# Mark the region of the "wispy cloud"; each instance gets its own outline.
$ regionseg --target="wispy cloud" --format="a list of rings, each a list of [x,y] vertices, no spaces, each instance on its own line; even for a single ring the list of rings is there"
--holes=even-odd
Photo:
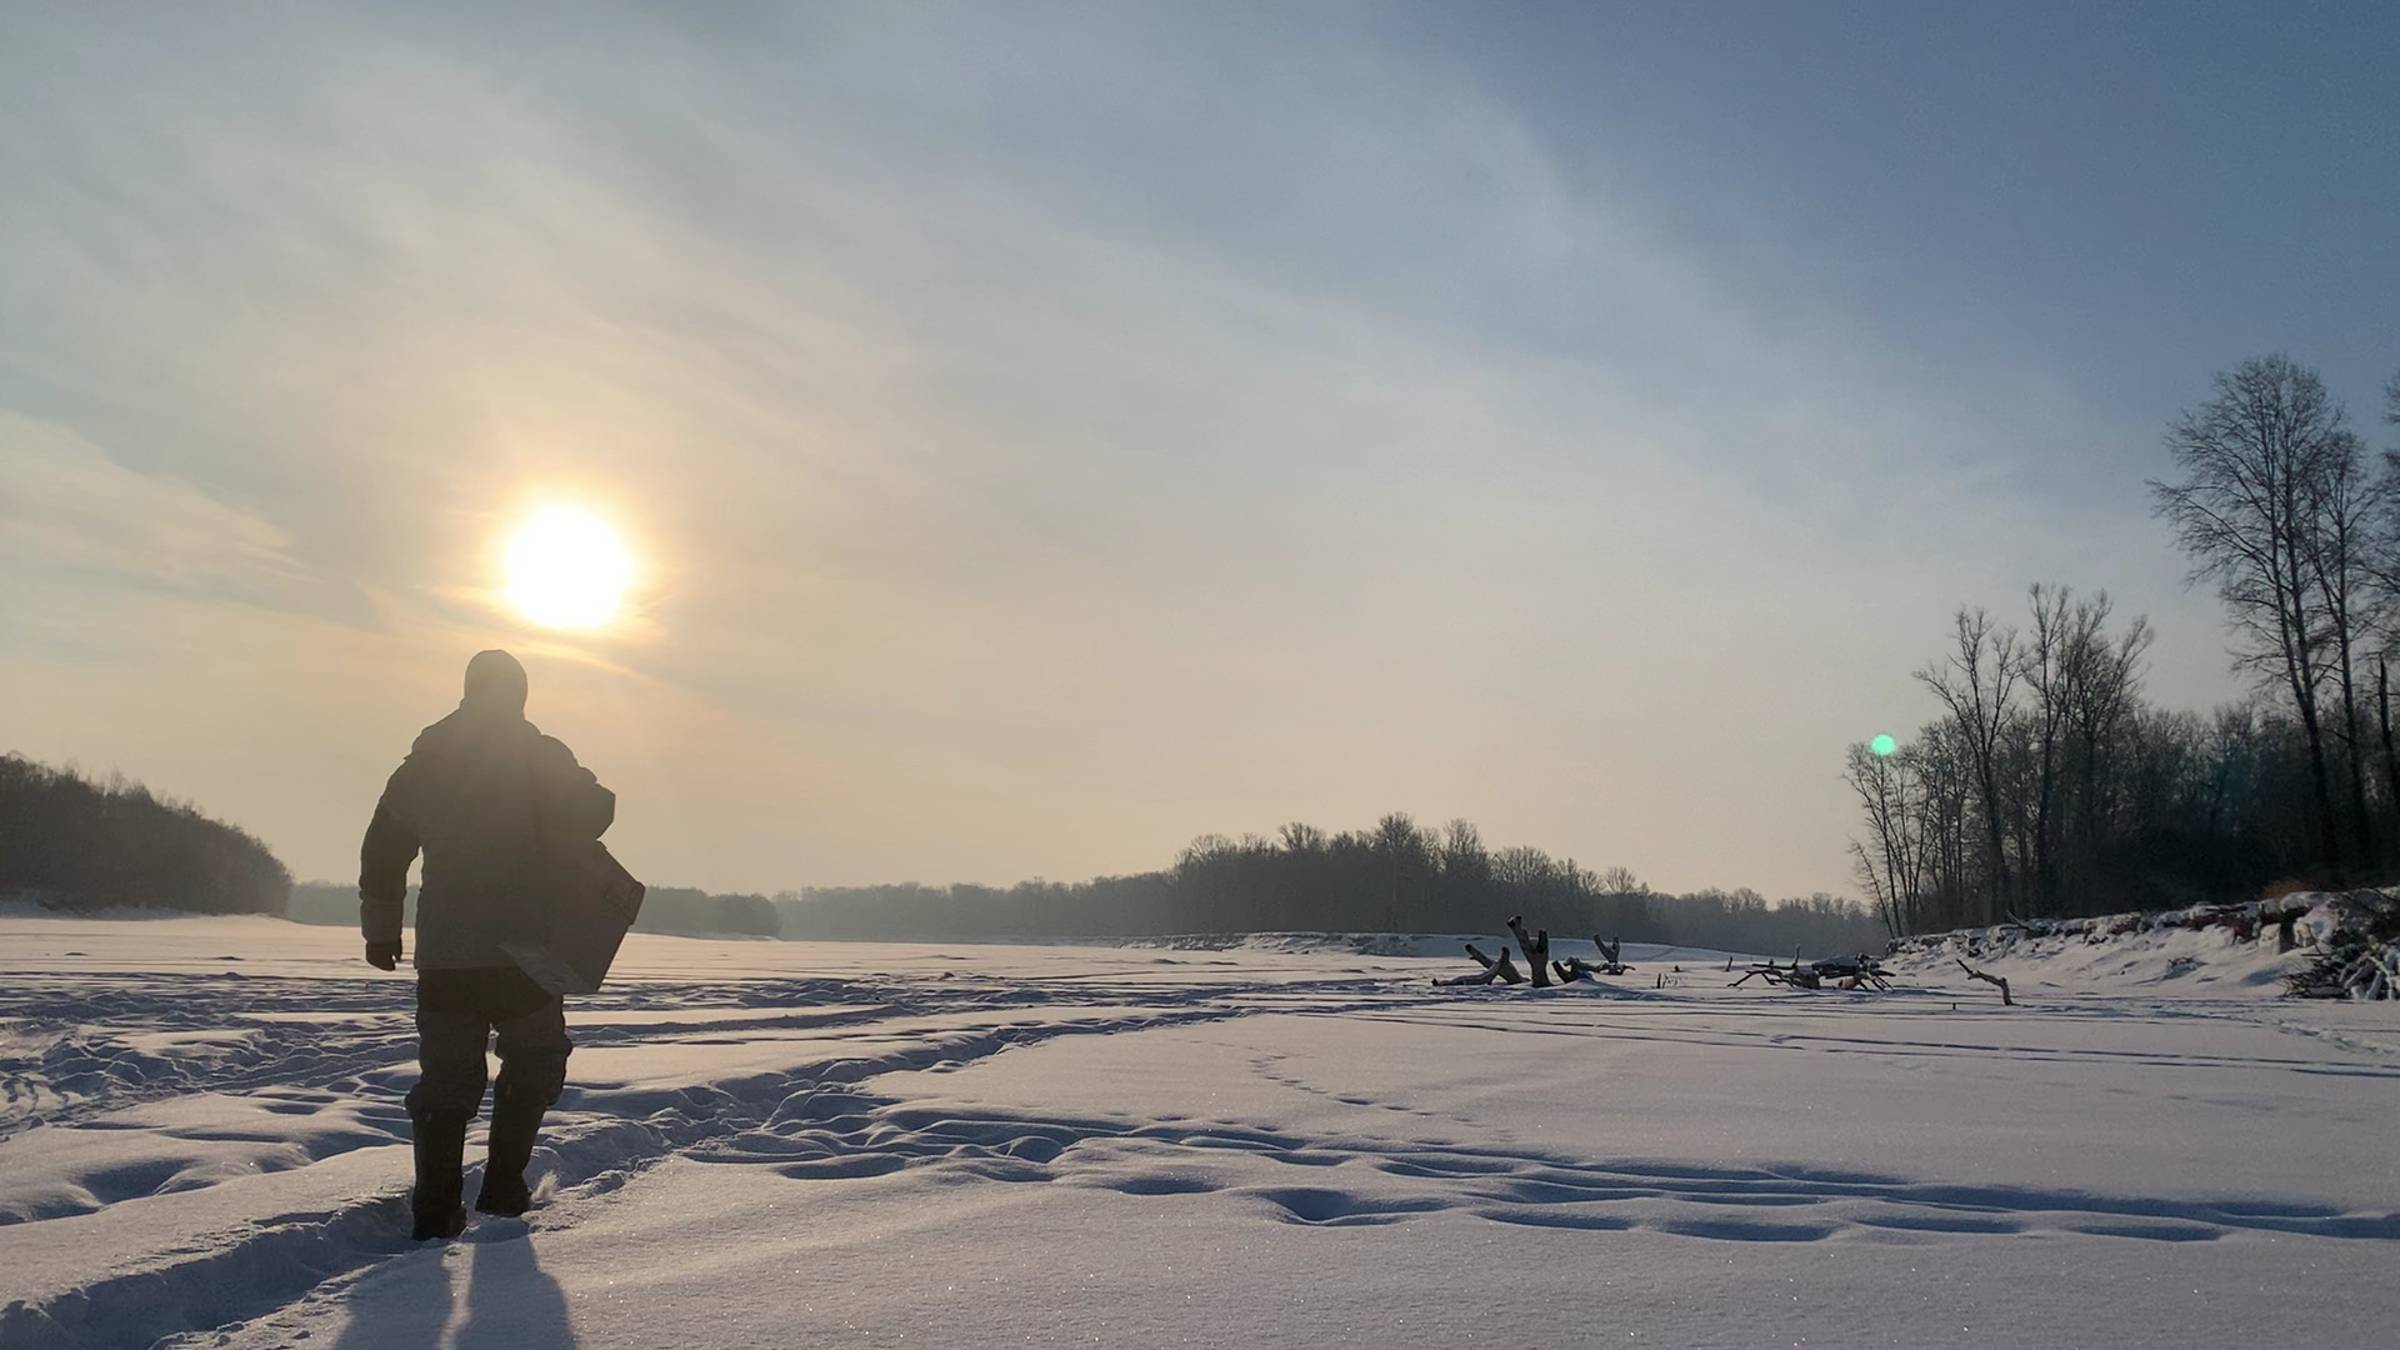
[[[138,472],[116,462],[73,431],[0,409],[0,453],[9,463],[8,491],[0,497],[0,564],[20,583],[47,575],[224,598],[265,594],[295,587],[306,575],[291,554],[291,536],[279,526],[167,474]]]
[[[1666,186],[1611,149],[1612,127],[1548,125],[1440,47],[1103,8],[1081,11],[649,11],[574,26],[381,10],[156,16],[137,33],[47,14],[1,62],[0,161],[20,185],[0,207],[0,433],[39,448],[13,497],[9,573],[76,574],[88,590],[169,586],[193,614],[252,605],[260,641],[322,644],[379,669],[370,686],[276,691],[327,710],[390,695],[390,716],[329,730],[326,764],[396,753],[391,726],[436,713],[468,649],[528,637],[486,603],[505,526],[537,499],[573,496],[623,523],[644,566],[641,622],[596,662],[557,666],[547,716],[595,763],[627,765],[626,841],[660,877],[756,886],[880,876],[1069,875],[1148,864],[1190,833],[1415,807],[1685,884],[1836,885],[1846,814],[1830,783],[1842,741],[1914,719],[1906,674],[1952,604],[2062,573],[2180,606],[2135,501],[2078,509],[2020,471],[2022,449],[2123,434],[2042,365],[1928,372],[1902,322],[1801,269],[1763,290],[1673,227]],[[347,851],[314,773],[310,799],[256,787],[257,825],[307,872],[336,869]],[[63,682],[34,634],[10,654],[20,688],[50,698]],[[269,698],[229,666],[190,698]]]

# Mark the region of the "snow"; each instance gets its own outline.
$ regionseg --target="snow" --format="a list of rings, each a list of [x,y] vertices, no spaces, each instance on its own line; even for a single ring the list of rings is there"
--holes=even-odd
[[[408,979],[366,969],[348,932],[256,918],[72,918],[11,911],[0,924],[0,1346],[429,1346],[1150,1345],[2183,1346],[2378,1342],[2400,1310],[2400,1172],[2389,1125],[2400,1099],[2400,1007],[2273,998],[2285,957],[2223,929],[1979,947],[1974,962],[2012,979],[2015,1009],[1932,950],[1896,959],[1893,995],[1726,988],[1725,954],[1637,952],[1633,975],[1554,989],[1432,989],[1428,977],[1468,970],[1452,939],[1295,935],[1138,948],[725,942],[635,935],[607,992],[572,1002],[572,1084],[537,1158],[544,1201],[526,1221],[479,1219],[456,1245],[406,1242],[403,1091],[413,1075]]]
[[[2230,926],[2187,928],[2173,923],[2189,911],[2086,921],[2093,931],[2034,935],[2012,927],[1967,930],[1912,941],[1892,966],[1921,972],[1965,958],[1972,966],[2028,984],[2092,992],[2136,993],[2172,984],[2185,991],[2272,996],[2282,993],[2284,977],[2308,962],[2307,944],[2332,932],[2331,902],[2308,905],[2298,926],[2299,950],[2278,954],[2272,928],[2245,940]],[[2111,923],[2141,924],[2131,932],[2109,932]]]
[[[1464,943],[1475,942],[1488,952],[1508,945],[1519,959],[1524,956],[1507,935],[1292,932],[1263,932],[1240,934],[1208,934],[1126,939],[1119,945],[1141,948],[1154,947],[1184,951],[1224,951],[1397,956],[1452,959],[1462,955]],[[1629,964],[1721,964],[1729,958],[1745,962],[1767,958],[1706,948],[1646,943],[1625,943],[1619,958]],[[1549,944],[1553,960],[1563,962],[1572,957],[1596,962],[1599,955],[1596,940],[1553,936]]]

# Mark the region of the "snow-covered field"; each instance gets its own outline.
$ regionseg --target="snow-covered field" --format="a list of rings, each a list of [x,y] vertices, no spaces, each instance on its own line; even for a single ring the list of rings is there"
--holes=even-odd
[[[528,1221],[481,1220],[454,1246],[405,1241],[406,1128],[398,1098],[413,1074],[408,978],[367,970],[349,933],[262,919],[73,919],[11,914],[0,929],[0,1346],[427,1346],[1172,1345],[2159,1346],[2392,1344],[2400,1298],[2400,1008],[2273,1000],[2274,956],[2212,932],[2107,955],[2027,952],[2010,963],[2020,1008],[1926,957],[1890,996],[1727,988],[1722,958],[1628,952],[1640,969],[1606,987],[1432,990],[1465,962],[1313,950],[1293,939],[1215,951],[633,940],[610,992],[574,1001],[573,1084],[536,1165],[550,1195]]]

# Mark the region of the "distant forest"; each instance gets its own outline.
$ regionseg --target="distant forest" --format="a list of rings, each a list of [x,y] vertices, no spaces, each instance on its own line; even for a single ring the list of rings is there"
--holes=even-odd
[[[973,938],[1120,937],[1277,931],[1498,932],[1511,914],[1556,934],[1779,953],[1800,949],[1818,955],[1879,949],[1887,936],[1878,915],[1861,905],[1824,894],[1774,904],[1751,890],[1655,893],[1622,867],[1597,872],[1529,846],[1488,849],[1475,826],[1459,819],[1436,831],[1395,812],[1365,831],[1331,833],[1307,824],[1286,824],[1274,838],[1201,836],[1167,870],[1074,883],[1027,881],[1011,887],[898,885],[822,888],[776,899],[785,938]]]
[[[903,884],[811,889],[768,896],[651,887],[636,931],[771,936],[808,940],[1045,940],[1235,934],[1256,931],[1373,931],[1498,933],[1511,914],[1563,937],[1593,937],[1776,953],[1801,950],[1818,955],[1877,949],[1886,937],[1878,917],[1862,905],[1823,894],[1776,904],[1749,890],[1671,895],[1652,891],[1621,867],[1598,873],[1530,846],[1487,850],[1476,827],[1462,819],[1435,831],[1394,813],[1367,831],[1332,833],[1304,824],[1286,825],[1275,838],[1201,836],[1166,870],[1068,883],[1031,880],[1008,886]],[[353,886],[309,882],[293,888],[292,917],[318,923],[356,923],[357,905]]]
[[[1866,827],[1851,845],[1861,884],[1893,933],[2254,897],[2268,886],[2356,884],[2391,875],[2400,863],[2400,754],[2394,753],[2389,666],[2400,657],[2400,451],[2374,458],[2315,372],[2273,355],[2215,376],[2213,396],[2172,421],[2165,437],[2175,477],[2150,484],[2155,509],[2190,562],[2192,580],[2211,584],[2226,608],[2233,663],[2258,681],[2252,699],[2205,714],[2154,707],[2141,694],[2150,631],[2144,618],[2117,619],[2108,597],[2037,584],[2021,627],[1969,607],[1956,614],[1947,650],[1917,673],[1942,710],[1906,744],[1850,746],[1846,772]],[[2385,391],[2384,421],[2400,425],[2400,376]]]
[[[117,776],[96,783],[69,769],[54,769],[12,753],[0,756],[0,896],[32,898],[53,909],[84,909],[117,906],[151,906],[210,913],[282,913],[291,884],[290,874],[261,841],[241,829],[206,816],[190,804],[155,797],[146,787]]]

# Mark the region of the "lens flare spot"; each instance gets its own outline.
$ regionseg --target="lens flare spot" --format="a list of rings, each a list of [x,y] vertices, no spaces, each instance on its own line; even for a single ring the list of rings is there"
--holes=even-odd
[[[1888,734],[1876,734],[1869,743],[1871,753],[1879,757],[1888,757],[1894,754],[1898,747],[1895,738]]]

